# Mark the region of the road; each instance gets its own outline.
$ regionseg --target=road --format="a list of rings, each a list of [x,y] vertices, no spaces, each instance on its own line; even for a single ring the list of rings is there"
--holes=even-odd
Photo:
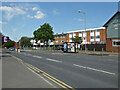
[[[63,82],[70,87],[77,88],[117,88],[118,86],[118,57],[106,56],[100,56],[81,54],[77,53],[79,54],[60,53],[47,51],[23,51],[19,53],[6,51],[3,51],[3,53],[8,53],[18,58],[24,62],[30,65],[33,65],[31,66],[37,68],[40,70],[45,72],[51,76]],[[50,82],[55,84],[56,86],[61,87],[60,85],[49,78],[47,78]],[[44,76],[46,79],[45,75]]]

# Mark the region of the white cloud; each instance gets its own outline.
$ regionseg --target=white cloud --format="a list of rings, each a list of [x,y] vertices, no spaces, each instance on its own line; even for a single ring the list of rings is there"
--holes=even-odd
[[[34,18],[34,16],[27,15],[28,18]]]
[[[13,16],[17,15],[21,15],[26,14],[26,12],[20,8],[16,7],[12,7],[2,6],[4,7],[0,7],[0,11],[4,11],[5,12],[5,16],[4,16],[6,20],[9,20],[13,18]]]
[[[37,19],[42,19],[46,16],[45,15],[43,12],[39,11],[37,11],[35,16],[33,16]]]
[[[0,21],[0,24],[6,24],[8,23],[4,22]]]
[[[38,10],[38,7],[33,7],[32,10],[34,11]]]

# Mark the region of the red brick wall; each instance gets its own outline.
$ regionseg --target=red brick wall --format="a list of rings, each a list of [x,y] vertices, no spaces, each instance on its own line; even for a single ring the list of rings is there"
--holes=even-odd
[[[90,42],[90,31],[87,31],[87,42]]]
[[[120,39],[120,38],[107,38],[106,41],[106,51],[111,52],[120,52],[120,47],[118,46],[112,46],[112,40],[119,39]]]
[[[96,31],[94,29],[94,41],[96,41]]]
[[[106,40],[106,29],[103,30],[102,28],[100,31],[100,41]]]

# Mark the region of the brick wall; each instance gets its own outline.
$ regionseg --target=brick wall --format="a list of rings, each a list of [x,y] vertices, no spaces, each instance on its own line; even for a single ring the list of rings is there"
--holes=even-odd
[[[100,32],[100,41],[106,40],[106,29],[104,30],[101,29]]]
[[[87,31],[87,42],[90,42],[90,31]]]
[[[119,39],[120,39],[120,38],[107,38],[106,41],[106,51],[111,52],[120,52],[120,47],[118,46],[112,46],[112,40]]]

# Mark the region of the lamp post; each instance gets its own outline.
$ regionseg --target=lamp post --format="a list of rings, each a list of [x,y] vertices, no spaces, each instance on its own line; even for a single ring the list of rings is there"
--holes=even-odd
[[[78,13],[83,13],[84,15],[84,22],[85,28],[84,26],[85,30],[85,37],[86,35],[85,40],[85,53],[86,51],[86,42],[87,38],[86,40],[87,35],[86,28],[86,13],[80,10],[78,10]]]

